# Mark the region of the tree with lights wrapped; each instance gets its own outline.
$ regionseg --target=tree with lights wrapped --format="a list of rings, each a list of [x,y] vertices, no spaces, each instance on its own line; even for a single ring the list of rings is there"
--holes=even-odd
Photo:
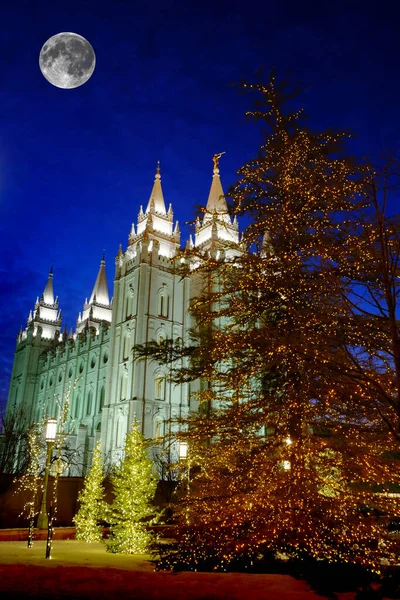
[[[104,498],[104,492],[103,481],[104,477],[102,464],[101,447],[101,443],[98,442],[93,452],[92,465],[90,470],[84,481],[84,486],[78,497],[80,503],[80,507],[74,518],[76,530],[76,539],[90,543],[102,541],[102,531],[101,522],[106,519],[107,507]]]
[[[29,519],[28,542],[28,548],[33,546],[34,522],[37,512],[37,502],[39,489],[43,495],[45,478],[43,478],[43,472],[46,468],[46,456],[48,448],[45,438],[46,425],[49,420],[48,416],[44,415],[41,423],[34,424],[27,428],[26,414],[24,419],[24,412],[22,408],[9,414],[9,423],[11,424],[10,431],[14,431],[18,436],[13,440],[11,435],[11,442],[19,438],[19,442],[14,446],[16,467],[20,468],[25,464],[27,469],[13,481],[17,484],[15,494],[27,493],[28,497],[20,516],[26,513]],[[75,452],[70,450],[69,446],[65,444],[65,428],[69,412],[69,403],[71,390],[69,386],[63,398],[56,398],[59,412],[59,416],[57,425],[58,429],[54,445],[54,453],[50,465],[54,465],[54,476],[52,488],[51,513],[51,520],[48,531],[52,532],[52,524],[57,518],[58,485],[59,477],[66,466],[70,466],[70,460],[74,458]],[[47,542],[51,544],[51,534]]]
[[[244,85],[244,89],[257,95],[256,111],[247,113],[269,127],[257,157],[239,169],[239,180],[229,193],[235,214],[251,217],[238,250],[232,253],[232,244],[222,241],[205,256],[198,247],[184,253],[189,273],[203,282],[202,290],[191,303],[191,313],[197,325],[190,343],[179,350],[170,340],[136,349],[137,356],[147,355],[160,362],[190,358],[189,368],[175,368],[170,378],[177,383],[201,381],[193,395],[199,400],[199,410],[180,422],[179,440],[187,441],[190,465],[188,493],[181,507],[181,539],[174,551],[164,550],[161,563],[162,567],[227,569],[241,561],[247,564],[271,554],[359,563],[379,570],[380,560],[396,561],[388,541],[385,548],[380,541],[384,532],[380,523],[363,515],[363,506],[373,506],[389,515],[397,511],[393,499],[374,493],[374,487],[400,481],[393,459],[394,442],[374,412],[365,410],[367,391],[355,378],[354,356],[360,320],[354,321],[349,299],[357,278],[349,279],[356,251],[362,248],[362,210],[366,188],[366,170],[347,156],[342,146],[348,135],[331,131],[313,132],[304,123],[302,112],[284,109],[295,97],[272,76],[266,84]],[[378,375],[371,360],[369,369]]]
[[[110,536],[107,542],[107,549],[114,553],[145,553],[149,551],[153,536],[152,532],[147,527],[157,520],[157,512],[153,503],[157,485],[157,480],[153,473],[153,465],[147,453],[146,446],[143,436],[140,431],[138,421],[135,419],[132,425],[131,431],[127,434],[123,459],[120,465],[113,472],[111,478],[114,494],[114,501],[110,510]]]
[[[342,324],[341,331],[344,352],[348,360],[339,363],[331,362],[330,368],[349,380],[352,386],[357,389],[362,400],[359,410],[363,412],[368,420],[374,419],[396,443],[400,443],[400,339],[398,299],[400,294],[399,262],[400,258],[400,215],[389,215],[387,207],[390,197],[398,195],[400,188],[400,173],[398,161],[393,157],[388,157],[383,165],[377,166],[370,163],[365,166],[365,182],[363,198],[363,206],[358,224],[348,223],[347,228],[347,238],[346,243],[347,261],[341,265],[341,274],[346,283],[344,297],[349,315],[346,323]]]

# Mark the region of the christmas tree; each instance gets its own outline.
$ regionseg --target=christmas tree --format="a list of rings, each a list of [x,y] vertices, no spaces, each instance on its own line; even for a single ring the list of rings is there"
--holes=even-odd
[[[148,525],[153,523],[157,517],[156,510],[153,504],[157,484],[157,480],[153,473],[153,465],[147,453],[143,436],[140,431],[138,421],[134,419],[131,431],[127,434],[124,457],[121,463],[114,471],[111,479],[115,498],[111,508],[111,514],[110,537],[107,543],[108,550],[115,553],[147,553],[153,538],[152,532],[148,530]]]
[[[372,391],[357,381],[354,358],[359,350],[361,322],[354,319],[351,291],[357,284],[354,247],[360,251],[363,232],[361,207],[366,190],[365,169],[346,154],[343,144],[348,134],[333,131],[315,132],[306,125],[301,111],[285,107],[294,102],[294,95],[272,77],[265,83],[243,86],[257,96],[257,109],[248,113],[265,126],[264,141],[256,157],[240,169],[240,179],[230,192],[234,212],[250,220],[238,247],[219,238],[205,255],[199,247],[184,252],[189,276],[202,282],[190,308],[197,325],[190,343],[179,351],[170,341],[136,350],[138,356],[147,354],[160,362],[174,361],[177,366],[170,377],[176,382],[191,381],[201,409],[180,422],[179,438],[188,444],[188,494],[181,510],[181,543],[162,559],[166,567],[225,569],[239,560],[250,563],[260,556],[282,552],[291,557],[312,557],[319,560],[357,562],[379,570],[381,558],[396,562],[389,540],[382,546],[383,524],[362,514],[366,504],[389,515],[397,512],[394,500],[375,491],[384,489],[388,481],[400,481],[394,458],[395,444],[375,411],[364,410]],[[189,368],[181,369],[178,365],[180,357],[190,358]],[[369,370],[379,382],[379,371],[369,359]]]
[[[106,509],[106,505],[104,501],[103,473],[101,451],[101,445],[99,441],[94,449],[91,469],[85,479],[83,488],[78,497],[80,504],[80,508],[74,518],[76,530],[76,539],[91,543],[102,541],[102,532],[100,522],[105,519]]]
[[[400,337],[398,300],[400,295],[399,263],[400,259],[400,214],[388,214],[388,200],[399,193],[400,179],[397,160],[389,155],[381,165],[366,164],[362,209],[357,223],[352,222],[342,225],[347,237],[344,246],[348,256],[341,266],[342,278],[346,282],[344,298],[347,306],[349,317],[341,328],[344,355],[351,353],[351,360],[330,364],[329,368],[336,370],[342,378],[347,378],[351,386],[358,388],[358,409],[370,422],[372,418],[395,442],[400,443]]]

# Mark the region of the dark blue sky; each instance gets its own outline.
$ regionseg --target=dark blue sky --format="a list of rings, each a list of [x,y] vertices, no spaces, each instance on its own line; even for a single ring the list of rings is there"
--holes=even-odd
[[[136,223],[139,204],[147,204],[157,160],[161,161],[164,196],[182,225],[193,217],[193,205],[206,203],[212,172],[212,154],[226,150],[220,166],[224,189],[235,180],[236,170],[257,152],[259,135],[255,127],[244,121],[243,114],[250,101],[229,84],[251,78],[261,65],[283,77],[289,72],[307,88],[301,99],[314,127],[348,128],[357,134],[351,148],[362,155],[374,155],[388,148],[399,152],[400,136],[399,10],[393,1],[359,2],[303,2],[256,0],[249,2],[188,2],[73,0],[66,2],[16,0],[2,3],[0,19],[0,405],[6,397],[17,333],[44,287],[50,265],[54,263],[54,284],[68,329],[73,326],[86,296],[90,295],[104,247],[111,289],[114,270],[114,260],[120,241],[125,248],[132,220]],[[52,86],[43,78],[38,65],[39,50],[49,37],[65,30],[83,35],[94,47],[97,61],[93,77],[79,89],[63,90]]]

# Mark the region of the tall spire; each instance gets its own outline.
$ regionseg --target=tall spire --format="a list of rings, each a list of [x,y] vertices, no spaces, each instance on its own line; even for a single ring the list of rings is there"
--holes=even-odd
[[[54,304],[54,300],[53,279],[53,266],[51,266],[49,274],[47,283],[42,296],[42,299],[45,304]]]
[[[108,306],[110,304],[106,275],[105,267],[104,250],[103,255],[100,264],[100,266],[96,280],[89,302],[91,305],[96,297],[96,303]]]
[[[206,211],[209,213],[214,213],[223,214],[228,213],[228,210],[220,178],[218,164],[219,166],[219,158],[226,152],[223,152],[218,154],[214,154],[213,159],[214,166],[213,173],[213,177],[210,191],[207,204]]]
[[[165,215],[167,214],[161,185],[160,162],[158,160],[154,183],[150,197],[148,202],[147,207],[145,212],[148,213],[154,211],[160,214]]]
[[[203,220],[197,219],[195,230],[195,246],[200,247],[205,251],[222,245],[228,243],[238,244],[239,239],[237,223],[232,223],[228,210],[220,178],[218,165],[220,158],[225,152],[213,155],[213,161],[214,165],[212,182],[207,204]]]
[[[100,323],[105,322],[110,323],[112,308],[109,298],[105,267],[104,250],[100,265],[96,280],[89,302],[85,301],[82,313],[79,314],[76,327],[76,333],[80,333],[86,328],[92,327],[99,331]]]
[[[167,213],[161,186],[160,164],[158,160],[155,178],[152,190],[145,212],[140,207],[137,226],[135,234],[133,229],[129,237],[129,256],[136,256],[138,252],[141,252],[141,245],[142,241],[149,241],[152,245],[146,246],[146,252],[153,248],[153,241],[156,241],[158,256],[162,256],[170,258],[175,255],[179,246],[179,230],[174,230],[172,205],[170,205]]]
[[[33,336],[38,335],[39,327],[41,331],[40,335],[44,339],[53,339],[59,335],[61,324],[61,310],[59,310],[58,298],[54,298],[53,283],[53,267],[51,267],[46,285],[42,296],[35,303],[34,310],[30,311],[27,322],[27,326],[22,333],[21,339],[25,339],[29,330],[33,331]]]

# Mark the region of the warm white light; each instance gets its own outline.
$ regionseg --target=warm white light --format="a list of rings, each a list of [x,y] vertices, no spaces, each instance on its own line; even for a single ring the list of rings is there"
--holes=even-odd
[[[292,441],[289,435],[286,439],[285,437],[285,442],[287,445],[291,445],[292,443]]]
[[[55,442],[57,433],[57,423],[56,419],[48,419],[46,426],[45,438],[46,442]]]
[[[179,458],[182,459],[183,459],[187,458],[188,448],[188,444],[185,442],[180,442],[179,445]]]
[[[154,215],[153,216],[153,226],[155,230],[160,232],[166,235],[171,236],[173,232],[173,223],[167,220]]]
[[[57,319],[57,315],[58,309],[53,309],[45,307],[41,306],[43,307],[40,307],[40,318],[46,321],[53,321]]]
[[[284,469],[285,470],[290,470],[291,468],[291,466],[290,461],[286,460],[285,461],[284,460],[282,464]]]

